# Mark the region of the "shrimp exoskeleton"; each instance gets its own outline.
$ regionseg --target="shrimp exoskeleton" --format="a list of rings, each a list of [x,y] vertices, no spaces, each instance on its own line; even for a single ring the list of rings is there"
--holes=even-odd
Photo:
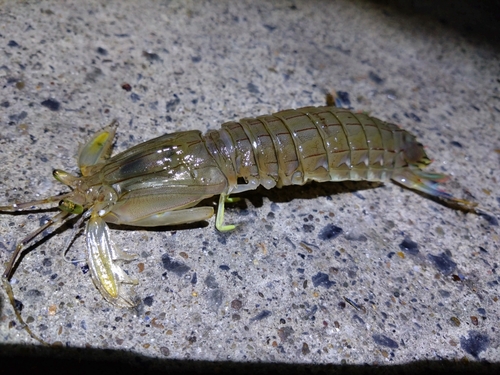
[[[87,259],[93,282],[104,298],[115,306],[132,307],[136,302],[123,288],[123,284],[136,282],[128,277],[115,261],[128,260],[134,257],[119,250],[112,241],[107,223],[150,227],[190,223],[209,219],[214,213],[213,207],[197,206],[203,199],[220,194],[216,223],[217,230],[225,231],[235,227],[223,224],[224,204],[232,194],[254,189],[261,185],[268,189],[290,185],[302,185],[309,181],[319,182],[353,180],[386,181],[391,179],[408,188],[420,191],[443,200],[466,211],[477,212],[473,203],[458,199],[438,189],[439,182],[446,180],[446,175],[422,171],[430,162],[422,146],[413,135],[397,126],[366,115],[331,106],[300,108],[223,124],[220,130],[203,135],[197,130],[167,134],[135,146],[115,156],[110,156],[117,123],[113,122],[95,135],[79,150],[78,163],[82,176],[78,177],[60,170],[54,170],[54,178],[71,188],[71,192],[37,201],[0,207],[0,211],[17,211],[37,205],[58,202],[61,212],[19,243],[3,275],[5,282],[10,278],[23,247],[49,226],[60,224],[77,215],[82,215],[79,223],[86,220]]]

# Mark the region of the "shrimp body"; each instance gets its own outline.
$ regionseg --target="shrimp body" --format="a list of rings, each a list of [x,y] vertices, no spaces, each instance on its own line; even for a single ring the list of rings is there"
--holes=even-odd
[[[135,146],[115,156],[110,156],[116,128],[116,121],[96,134],[79,150],[78,163],[82,176],[78,177],[60,170],[54,171],[54,177],[71,188],[71,192],[38,201],[0,207],[0,211],[12,211],[58,201],[61,212],[19,243],[3,275],[5,281],[10,278],[23,247],[50,225],[62,223],[75,216],[82,215],[76,226],[86,220],[87,259],[93,282],[106,300],[117,306],[131,307],[137,303],[123,288],[123,284],[135,284],[117,264],[115,260],[129,260],[134,257],[119,250],[112,241],[107,223],[148,227],[182,224],[205,220],[215,214],[212,206],[197,206],[203,199],[220,194],[216,224],[218,230],[230,230],[235,226],[223,224],[224,205],[230,194],[256,189],[261,184],[267,189],[291,185],[302,185],[309,181],[319,182],[352,180],[385,181],[391,179],[409,188],[421,191],[473,211],[474,203],[457,199],[437,188],[439,182],[445,179],[445,175],[425,172],[421,169],[431,162],[421,145],[412,134],[394,125],[363,114],[330,106],[320,107],[306,107],[222,124],[221,129],[203,135],[198,131],[189,131],[167,134]]]
[[[417,184],[422,183],[431,185],[447,176],[434,174],[430,175],[422,172],[421,167],[431,163],[422,146],[412,134],[394,124],[388,123],[361,113],[354,113],[348,110],[330,106],[326,107],[306,107],[293,110],[286,110],[269,115],[256,118],[224,123],[221,130],[210,132],[203,138],[211,154],[215,157],[229,184],[227,190],[220,193],[232,193],[253,189],[262,184],[266,189],[291,185],[302,185],[309,181],[343,181],[348,180],[385,181],[392,179],[410,188],[424,190],[432,195],[441,196],[441,191],[428,190]],[[247,183],[239,186],[236,182],[241,176]]]

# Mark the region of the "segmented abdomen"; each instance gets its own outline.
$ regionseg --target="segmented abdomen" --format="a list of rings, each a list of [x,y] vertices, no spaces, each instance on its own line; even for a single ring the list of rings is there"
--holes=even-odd
[[[414,140],[414,136],[397,126],[366,115],[335,107],[306,107],[293,110],[285,110],[269,115],[242,119],[238,122],[225,122],[219,131],[208,133],[206,137],[214,141],[226,161],[226,166],[222,167],[224,173],[228,176],[230,181],[241,176],[251,185],[261,184],[267,188],[296,184],[300,185],[310,180],[321,182],[328,181],[357,180],[383,181],[389,179],[396,170],[407,165],[404,154],[404,145],[409,139]]]

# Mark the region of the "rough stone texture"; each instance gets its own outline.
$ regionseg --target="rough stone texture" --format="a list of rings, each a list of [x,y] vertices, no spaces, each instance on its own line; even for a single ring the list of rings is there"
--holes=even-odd
[[[217,129],[222,122],[305,105],[324,105],[325,93],[340,91],[353,108],[399,124],[416,134],[434,160],[430,169],[452,176],[444,188],[457,196],[476,201],[493,214],[490,218],[458,212],[393,184],[327,183],[242,194],[243,200],[226,208],[226,222],[240,224],[232,233],[217,233],[213,221],[166,230],[113,227],[113,238],[121,249],[138,254],[138,258],[122,267],[141,284],[134,289],[142,302],[135,310],[116,308],[102,299],[86,271],[84,235],[77,237],[65,257],[77,261],[68,263],[61,256],[71,230],[65,227],[30,249],[11,279],[16,298],[23,306],[22,315],[34,332],[48,342],[66,346],[125,350],[149,357],[204,360],[352,364],[406,363],[413,361],[469,358],[500,362],[499,227],[494,225],[500,209],[499,177],[500,135],[499,49],[491,40],[475,38],[423,16],[406,15],[390,7],[362,1],[220,1],[204,2],[158,1],[64,2],[3,2],[0,11],[0,202],[24,201],[66,191],[51,175],[53,167],[76,173],[77,146],[116,117],[120,122],[115,152],[170,131]],[[0,261],[5,265],[16,242],[55,213],[0,214]],[[36,343],[20,328],[3,291],[0,324],[1,343]],[[402,242],[415,244],[418,251],[401,251]]]

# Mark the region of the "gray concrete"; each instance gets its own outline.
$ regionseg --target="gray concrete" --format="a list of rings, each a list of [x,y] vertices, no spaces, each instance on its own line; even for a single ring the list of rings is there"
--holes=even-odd
[[[364,1],[297,1],[272,2],[257,1],[167,2],[146,1],[78,2],[2,2],[0,13],[0,202],[22,201],[65,191],[50,175],[54,167],[77,173],[75,157],[79,145],[115,117],[121,122],[115,148],[116,152],[169,131],[217,129],[222,122],[307,105],[323,105],[326,92],[347,91],[353,108],[396,123],[416,134],[434,161],[431,169],[451,175],[445,189],[460,197],[476,201],[499,218],[500,194],[498,189],[500,96],[498,44],[472,38],[427,18],[417,18]],[[240,224],[234,232],[217,233],[213,222],[165,231],[113,228],[113,237],[120,248],[138,254],[138,259],[122,266],[141,283],[135,290],[142,302],[136,310],[117,308],[103,300],[84,269],[85,262],[66,263],[60,255],[71,230],[67,228],[39,244],[24,257],[12,280],[15,296],[23,305],[22,316],[45,341],[71,346],[126,350],[152,357],[236,361],[372,364],[463,358],[500,361],[499,227],[485,217],[461,213],[389,182],[385,185],[328,183],[243,194],[243,201],[226,209],[226,222]],[[52,211],[23,215],[0,214],[0,261],[6,264],[15,242],[37,227]],[[17,322],[2,291],[0,341],[4,343],[35,343]],[[84,236],[77,237],[66,257],[73,259],[85,259]],[[163,268],[165,256],[186,266],[177,272]],[[331,225],[343,229],[338,237],[326,240],[323,231]],[[408,251],[401,249],[405,239],[419,246]]]

